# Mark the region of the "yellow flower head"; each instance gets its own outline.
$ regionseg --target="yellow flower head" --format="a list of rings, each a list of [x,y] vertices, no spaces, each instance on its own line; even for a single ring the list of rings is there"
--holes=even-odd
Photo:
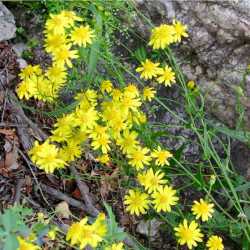
[[[85,218],[80,221],[81,222],[73,223],[69,228],[66,236],[66,240],[69,241],[72,246],[77,244],[81,241],[82,237],[82,230],[83,226],[87,224],[88,219],[86,218]]]
[[[182,37],[188,37],[188,35],[186,31],[187,30],[187,26],[182,24],[181,22],[174,20],[173,22],[174,32],[175,30],[174,37],[174,41],[176,42],[180,42]]]
[[[139,92],[138,89],[135,84],[130,83],[129,85],[124,88],[124,96],[128,96],[132,98],[138,97],[139,96]]]
[[[149,195],[145,193],[141,193],[140,191],[134,190],[129,190],[129,192],[124,198],[124,204],[127,206],[126,209],[129,213],[133,215],[134,214],[138,216],[141,214],[145,214],[149,207],[149,199],[148,201]]]
[[[129,154],[131,152],[138,146],[139,142],[137,139],[138,134],[134,131],[125,130],[122,135],[117,139],[117,143],[121,148],[123,153],[125,154]]]
[[[67,42],[66,37],[65,35],[61,34],[48,33],[46,37],[45,44],[45,48],[46,52],[54,54],[53,53],[56,51],[61,49],[66,43]]]
[[[167,186],[162,186],[158,187],[157,191],[155,191],[152,195],[154,207],[157,212],[162,212],[160,211],[166,212],[170,212],[171,210],[171,206],[176,205],[178,200],[178,198],[176,195],[176,190],[175,190],[170,186],[169,186],[165,185]]]
[[[156,93],[155,89],[151,87],[145,87],[143,90],[143,99],[146,100],[150,101],[155,97],[155,93]]]
[[[109,246],[105,247],[105,250],[124,250],[124,246],[123,242],[119,242],[121,243],[115,243]]]
[[[66,145],[62,147],[59,151],[59,157],[65,161],[66,162],[70,162],[75,160],[75,159],[80,157],[82,152],[81,147],[78,143],[78,142],[71,139],[69,140],[68,140]]]
[[[99,213],[97,217],[95,222],[92,225],[93,228],[96,234],[102,238],[106,235],[108,229],[107,228],[106,218],[104,213]]]
[[[190,90],[194,90],[195,88],[195,82],[192,80],[191,80],[187,82],[187,86]]]
[[[98,161],[103,164],[106,164],[110,162],[110,158],[108,154],[104,154],[98,157],[97,158]]]
[[[48,238],[51,240],[55,240],[58,229],[59,228],[55,227],[51,229],[48,233]]]
[[[53,60],[54,64],[58,65],[60,67],[64,67],[66,65],[71,68],[72,67],[72,63],[71,60],[78,58],[77,50],[70,50],[70,46],[66,45],[63,46],[59,49],[61,50],[58,50],[54,51],[53,56],[54,54]]]
[[[84,26],[81,25],[80,27],[77,27],[72,31],[71,36],[71,40],[73,43],[74,44],[85,47],[89,44],[91,44],[94,37],[93,31],[88,25]]]
[[[39,168],[43,170],[47,173],[53,173],[55,169],[63,168],[66,164],[64,160],[62,160],[59,156],[59,152],[58,148],[54,145],[49,143],[49,141],[48,140],[43,143],[39,145],[40,144],[36,141],[33,147],[29,152],[30,155],[33,162],[38,165]]]
[[[144,173],[138,175],[138,180],[141,185],[143,185],[148,192],[151,193],[155,191],[162,185],[166,183],[166,180],[162,179],[164,178],[164,174],[159,171],[154,172],[152,168],[151,168]]]
[[[172,69],[168,66],[164,66],[166,67],[159,72],[159,78],[158,76],[157,80],[159,83],[163,83],[165,86],[169,86],[169,87],[174,83],[176,82],[175,78],[175,74]]]
[[[223,250],[224,248],[223,242],[221,237],[215,235],[211,235],[213,236],[210,236],[207,242],[206,246],[207,246],[209,250]]]
[[[201,218],[202,221],[208,221],[209,218],[213,216],[212,215],[214,211],[213,206],[214,208],[214,204],[210,203],[207,202],[202,199],[200,199],[200,202],[196,201],[194,201],[194,203],[192,207],[192,211],[195,216],[196,214],[196,219],[197,219]]]
[[[111,93],[113,89],[113,86],[111,81],[109,80],[106,80],[102,81],[101,85],[101,89],[102,93],[107,92],[107,93]]]
[[[191,249],[197,246],[197,242],[202,242],[202,240],[203,234],[201,233],[197,223],[195,221],[191,221],[190,225],[188,225],[188,222],[185,218],[182,224],[181,222],[178,227],[177,227],[173,229],[177,232],[175,234],[178,239],[178,243],[181,245],[187,244],[188,248]]]
[[[107,134],[103,134],[103,135],[99,137],[93,138],[93,140],[91,144],[91,145],[95,151],[96,150],[101,149],[101,150],[103,154],[107,154],[107,153],[110,149],[110,145],[109,147],[110,142],[109,135]]]
[[[19,246],[17,250],[39,250],[42,249],[38,246],[28,242],[22,238],[18,236],[17,238],[18,240]]]
[[[133,151],[128,154],[129,162],[130,165],[134,167],[138,170],[143,169],[145,165],[149,165],[151,160],[151,156],[147,155],[149,153],[149,149],[147,148],[143,148],[139,146],[137,146]]]
[[[158,148],[154,150],[151,154],[152,157],[155,158],[155,161],[158,166],[170,165],[169,164],[168,159],[172,157],[173,155],[167,150],[162,150],[159,145]]]
[[[82,21],[83,19],[75,14],[76,13],[72,11],[68,11],[64,10],[61,13],[62,17],[63,15],[64,17],[65,18],[68,25],[69,26],[73,26],[75,21]]]
[[[38,76],[42,74],[42,71],[40,66],[38,65],[33,66],[31,65],[27,65],[26,67],[22,69],[20,74],[19,75],[22,80],[27,79],[25,78],[29,78],[33,75],[37,75]]]
[[[163,24],[159,26],[154,28],[151,35],[149,45],[150,45],[154,48],[152,49],[164,49],[169,45],[174,42],[175,34],[176,33],[174,27],[171,25]]]
[[[46,21],[46,31],[47,33],[56,34],[60,34],[64,35],[65,29],[68,25],[67,19],[65,18],[63,14],[50,14],[50,18]]]
[[[141,72],[140,78],[142,78],[146,80],[151,79],[154,77],[155,77],[162,71],[159,67],[160,63],[154,63],[148,59],[146,59],[145,62],[141,62],[142,66],[137,68],[136,71],[137,72]]]

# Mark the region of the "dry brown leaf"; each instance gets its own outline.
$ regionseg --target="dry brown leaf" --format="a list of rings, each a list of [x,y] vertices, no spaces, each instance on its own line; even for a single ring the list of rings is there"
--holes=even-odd
[[[19,166],[17,161],[18,157],[18,151],[16,146],[13,142],[13,145],[7,140],[6,139],[4,147],[5,151],[5,158],[4,167],[9,171],[18,169]]]
[[[71,214],[68,203],[64,201],[63,201],[59,203],[58,203],[55,208],[55,211],[58,216],[62,218],[69,219],[69,218]]]

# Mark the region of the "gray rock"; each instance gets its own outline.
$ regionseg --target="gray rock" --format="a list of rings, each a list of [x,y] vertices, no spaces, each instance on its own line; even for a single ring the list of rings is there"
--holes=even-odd
[[[13,38],[15,35],[16,29],[14,17],[10,11],[0,2],[0,41],[8,40]]]
[[[145,0],[137,7],[157,25],[164,22],[170,23],[175,18],[188,26],[189,38],[184,40],[182,43],[174,48],[176,54],[181,63],[181,66],[188,79],[196,80],[206,99],[207,110],[221,121],[231,127],[234,127],[237,119],[236,107],[236,87],[239,86],[242,79],[243,73],[250,62],[250,0],[206,1],[189,0],[191,1],[175,0],[171,1],[165,0]],[[146,24],[144,27],[140,21],[139,25],[133,25],[147,40],[149,32],[144,30],[150,29]],[[243,91],[246,99],[250,98],[250,79],[247,77]],[[246,129],[250,130],[250,112],[249,105],[245,105],[246,115],[245,119]],[[190,55],[190,60],[185,60],[185,55]]]
[[[138,225],[137,226],[136,231],[142,235],[146,236],[155,237],[159,234],[160,230],[160,226],[164,223],[154,219],[145,221],[144,220],[140,221]]]
[[[14,44],[12,47],[13,49],[17,55],[17,57],[21,58],[22,57],[22,53],[28,48],[27,45],[21,42],[20,43]]]

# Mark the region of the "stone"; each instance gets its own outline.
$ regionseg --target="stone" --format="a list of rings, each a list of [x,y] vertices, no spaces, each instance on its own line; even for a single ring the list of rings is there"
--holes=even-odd
[[[236,87],[240,85],[242,78],[247,66],[250,62],[250,0],[245,0],[237,1],[233,0],[223,1],[202,1],[192,0],[188,1],[178,0],[143,0],[138,7],[143,14],[152,20],[155,25],[163,23],[171,23],[174,18],[180,21],[188,26],[189,38],[184,40],[181,44],[172,47],[178,59],[181,63],[181,67],[188,79],[195,80],[205,97],[206,107],[209,113],[225,124],[231,127],[235,126],[238,115],[235,108],[237,99]],[[137,30],[145,39],[149,38],[149,32],[150,28],[146,23],[144,27],[140,21],[138,25],[133,25]],[[250,131],[250,109],[249,105],[245,105],[245,129]],[[244,85],[243,92],[246,100],[250,98],[250,79],[248,76]],[[189,60],[185,60],[185,55],[190,55]]]
[[[15,37],[16,27],[14,17],[12,13],[4,6],[2,2],[0,2],[0,41],[8,40],[13,38]]]
[[[12,48],[15,52],[17,56],[17,57],[21,58],[24,51],[28,49],[28,46],[25,44],[21,42],[20,43],[14,44],[12,47]]]
[[[155,237],[159,234],[160,230],[160,226],[164,223],[155,219],[151,219],[153,220],[149,220],[145,221],[145,220],[140,221],[136,228],[136,231],[142,235],[146,236]]]

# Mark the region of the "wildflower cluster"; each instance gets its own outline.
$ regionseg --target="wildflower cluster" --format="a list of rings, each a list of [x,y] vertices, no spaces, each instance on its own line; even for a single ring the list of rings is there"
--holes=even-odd
[[[127,211],[133,215],[145,214],[152,208],[158,213],[170,213],[179,200],[176,190],[168,182],[162,168],[171,164],[170,160],[173,155],[170,151],[158,145],[149,148],[145,146],[138,133],[137,128],[148,121],[146,115],[142,110],[142,106],[145,101],[152,101],[157,91],[149,85],[143,89],[139,89],[136,84],[130,83],[125,87],[117,88],[109,79],[100,82],[100,91],[89,88],[79,93],[74,97],[77,103],[74,110],[58,119],[54,125],[50,136],[42,144],[36,141],[29,153],[32,160],[38,167],[48,173],[52,173],[56,170],[64,168],[71,162],[80,157],[84,151],[91,151],[96,159],[105,165],[111,161],[111,150],[118,150],[126,159],[136,176],[138,184],[136,188],[129,190],[124,199]],[[45,72],[38,66],[28,66],[19,74],[22,81],[17,89],[18,97],[28,99],[32,97],[45,101],[52,101],[58,97],[60,89],[66,84],[67,68],[72,67],[72,60],[78,57],[77,50],[71,48],[75,46],[85,47],[93,42],[94,34],[88,25],[77,25],[83,20],[73,12],[63,11],[59,14],[51,15],[46,24],[46,41],[45,50],[52,55],[52,66]],[[212,217],[214,205],[205,200],[194,201],[192,212],[195,219],[190,222],[186,219],[173,229],[180,245],[186,244],[189,249],[196,247],[198,243],[203,241],[203,235],[196,220],[206,221]],[[95,249],[102,242],[107,230],[104,214],[100,214],[94,223],[90,225],[87,218],[72,224],[68,231],[66,239],[73,246],[78,246],[81,250],[88,245]],[[153,29],[149,44],[154,49],[164,49],[172,43],[181,41],[182,37],[187,37],[186,27],[175,20],[172,25],[164,24]],[[174,71],[167,65],[161,67],[159,62],[153,62],[148,58],[136,69],[142,79],[149,80],[155,78],[158,83],[169,87],[176,82]],[[222,250],[223,246],[221,237],[214,235],[208,239],[207,246],[210,250]],[[123,249],[123,243],[115,243],[105,249]],[[52,231],[51,237],[55,236]]]
[[[78,51],[73,47],[78,46],[86,47],[89,44],[91,44],[94,37],[92,29],[87,25],[78,24],[82,22],[82,18],[78,17],[73,11],[63,11],[59,14],[51,14],[46,23],[45,36],[45,49],[50,55],[52,59],[52,65],[43,71],[39,65],[34,66],[30,65],[23,69],[20,74],[21,82],[18,86],[16,91],[20,99],[28,99],[33,98],[44,101],[52,102],[57,98],[60,90],[67,82],[67,68],[72,68],[72,60],[78,58]]]

